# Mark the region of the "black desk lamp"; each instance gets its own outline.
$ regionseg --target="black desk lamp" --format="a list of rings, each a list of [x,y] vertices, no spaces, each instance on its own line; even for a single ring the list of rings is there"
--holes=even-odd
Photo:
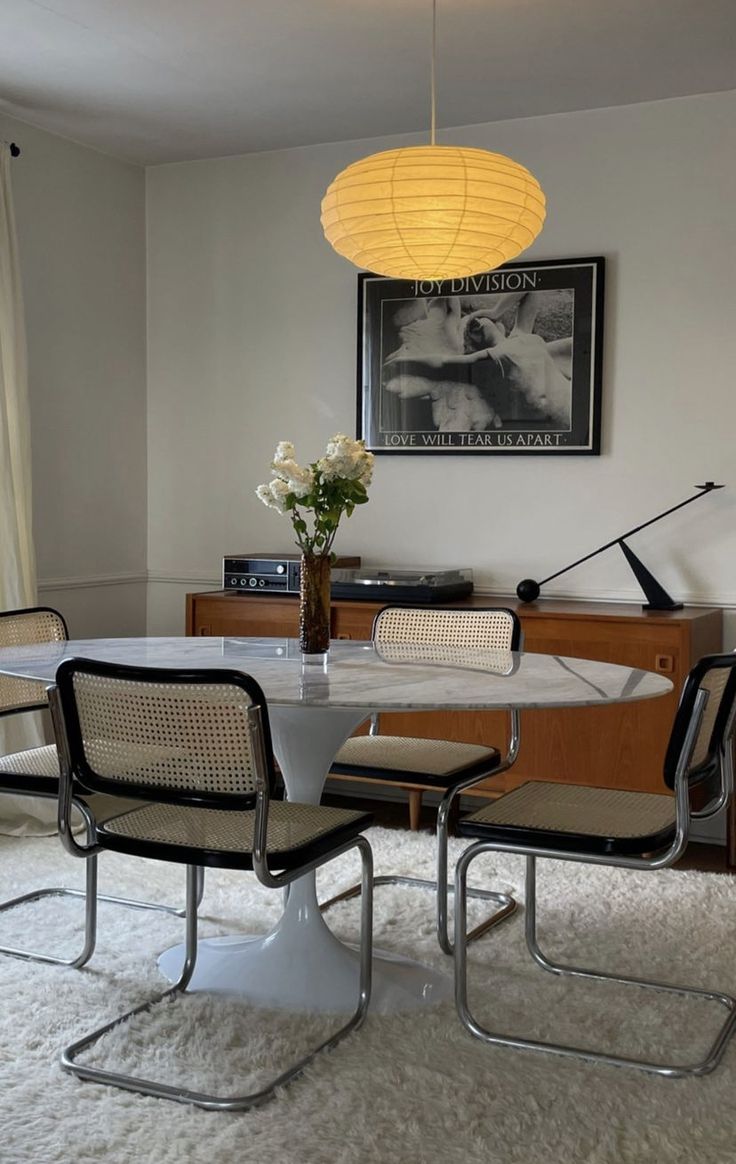
[[[680,610],[684,604],[675,602],[667,592],[627,545],[624,539],[688,504],[707,493],[725,487],[712,482],[694,486],[699,492],[693,496],[664,511],[653,518],[629,530],[540,582],[532,579],[524,579],[517,585],[517,595],[521,601],[527,603],[535,601],[540,595],[541,586],[563,574],[614,545],[619,545],[644,593],[648,601],[642,608],[646,610]]]

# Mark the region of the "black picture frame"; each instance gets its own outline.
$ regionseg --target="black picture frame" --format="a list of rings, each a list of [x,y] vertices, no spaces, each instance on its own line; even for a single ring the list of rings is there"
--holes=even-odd
[[[603,257],[507,263],[494,271],[463,279],[415,281],[387,278],[369,273],[358,275],[358,363],[357,432],[371,452],[390,455],[453,454],[484,455],[599,455],[600,447],[605,261]]]

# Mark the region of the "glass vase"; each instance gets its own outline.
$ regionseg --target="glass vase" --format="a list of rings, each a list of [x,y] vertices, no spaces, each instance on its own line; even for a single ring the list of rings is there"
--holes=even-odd
[[[299,622],[299,640],[304,662],[323,662],[329,650],[330,638],[330,555],[303,553],[301,559]]]

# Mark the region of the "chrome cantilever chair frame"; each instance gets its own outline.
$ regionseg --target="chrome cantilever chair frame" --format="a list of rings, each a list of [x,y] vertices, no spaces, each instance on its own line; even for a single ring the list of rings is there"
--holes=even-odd
[[[436,876],[433,880],[395,874],[380,875],[374,878],[374,887],[391,885],[430,890],[436,893],[436,930],[438,943],[445,954],[452,955],[454,947],[448,930],[449,895],[455,891],[454,881],[448,881],[448,840],[451,815],[462,793],[489,777],[496,777],[511,768],[517,758],[520,744],[520,716],[518,710],[509,709],[510,737],[507,753],[495,766],[487,766],[456,782],[444,792],[437,810],[436,837]],[[476,940],[516,911],[518,904],[511,894],[474,887],[466,889],[469,897],[494,903],[498,908],[488,917],[474,927],[466,937],[469,942]],[[475,608],[476,614],[503,613],[510,616],[510,650],[522,650],[521,630],[516,614],[504,608]],[[354,885],[319,905],[323,912],[336,903],[357,896],[361,891],[359,885]],[[396,608],[387,607],[377,613],[373,627],[373,637],[377,634],[382,616],[393,613]],[[435,608],[405,612],[429,616],[436,613],[454,613],[446,608]],[[370,735],[377,735],[377,716],[371,718]],[[457,615],[466,615],[468,611],[458,610]]]
[[[61,840],[69,853],[85,860],[111,846],[112,837],[81,846],[73,835],[70,821],[75,785],[81,768],[86,778],[99,782],[99,775],[89,768],[73,708],[72,681],[77,673],[144,683],[201,685],[227,685],[240,691],[242,698],[252,700],[246,714],[248,747],[254,763],[255,796],[229,793],[218,796],[195,788],[181,789],[158,785],[155,791],[155,804],[213,807],[219,800],[221,809],[237,809],[239,804],[255,802],[251,867],[262,885],[287,891],[292,882],[355,847],[361,858],[362,905],[358,997],[355,1011],[343,1025],[265,1086],[245,1096],[225,1097],[81,1064],[76,1058],[108,1032],[164,1001],[185,993],[197,963],[199,865],[187,864],[185,957],[180,977],[170,988],[78,1040],[61,1052],[61,1066],[81,1079],[112,1085],[126,1090],[218,1111],[243,1111],[261,1105],[273,1096],[276,1090],[294,1080],[320,1052],[330,1050],[365,1020],[370,999],[372,974],[372,850],[362,833],[335,842],[333,847],[278,873],[271,870],[267,842],[270,793],[276,785],[265,698],[258,684],[249,676],[228,670],[183,671],[117,666],[79,659],[66,662],[59,670],[59,687],[50,689],[50,702],[60,748],[61,766],[59,820]],[[126,851],[184,863],[183,858],[165,854],[165,846],[147,840]],[[371,823],[366,814],[345,811],[346,825],[331,831],[354,831]],[[125,795],[121,781],[105,777],[112,795]],[[135,795],[153,800],[153,791],[138,783]],[[70,721],[75,738],[70,745]],[[125,815],[131,820],[137,815],[135,810]],[[316,808],[317,813],[338,811]],[[241,861],[232,867],[246,867]]]
[[[716,798],[702,811],[693,810],[688,776],[693,753],[709,696],[706,690],[699,688],[693,699],[689,722],[683,735],[674,773],[675,815],[674,835],[666,849],[650,857],[575,852],[522,843],[509,843],[502,840],[477,840],[461,855],[456,868],[455,964],[455,998],[458,1017],[468,1032],[485,1043],[632,1068],[668,1077],[698,1076],[709,1073],[718,1065],[736,1025],[736,998],[723,992],[613,974],[553,961],[540,948],[537,933],[536,882],[538,857],[631,869],[656,871],[671,866],[686,850],[691,819],[706,819],[713,816],[729,803],[734,791],[732,744],[736,706],[733,695],[718,749],[719,788]],[[485,852],[507,852],[526,855],[525,936],[527,947],[534,961],[543,969],[555,975],[622,984],[715,1002],[726,1010],[727,1014],[712,1044],[703,1058],[691,1064],[662,1063],[494,1032],[484,1027],[472,1014],[468,1004],[466,918],[467,879],[472,861]]]
[[[181,917],[185,917],[185,910],[177,907],[97,893],[98,873],[96,854],[88,858],[85,875],[85,888],[48,887],[30,891],[0,903],[0,915],[22,905],[52,897],[82,898],[85,902],[85,918],[82,950],[75,956],[68,959],[28,949],[0,945],[0,953],[28,961],[78,968],[84,966],[94,953],[97,933],[97,906],[100,901],[133,909],[168,913]],[[0,795],[18,795],[58,801],[58,780],[51,780],[57,786],[51,791],[48,777],[0,771]],[[56,633],[51,637],[21,641],[35,642],[68,640],[68,629],[64,617],[53,608],[39,606],[0,612],[0,627],[11,625],[3,620],[31,620],[34,615],[45,616],[45,620]],[[0,719],[37,711],[49,711],[47,699],[0,709]],[[84,820],[89,844],[94,832],[93,816],[88,805],[81,799],[73,797],[72,804]],[[204,889],[204,869],[197,874],[197,897],[200,904]],[[15,756],[24,757],[37,749],[28,749],[0,759],[11,759]],[[50,754],[53,750],[53,744],[38,750]],[[15,682],[12,678],[6,677],[6,683]],[[34,787],[35,781],[44,787]]]
[[[186,909],[162,904],[98,893],[98,872],[97,853],[88,856],[85,872],[85,889],[65,887],[47,887],[30,891],[0,904],[0,914],[21,905],[51,897],[65,897],[83,899],[85,903],[84,935],[82,948],[77,955],[69,959],[36,951],[0,945],[0,953],[28,961],[77,968],[83,967],[91,958],[96,948],[97,930],[97,907],[100,902],[123,906],[130,909],[165,913],[182,918],[186,918]],[[72,797],[72,806],[83,818],[89,844],[94,834],[94,818],[87,804],[76,797]],[[196,885],[197,905],[201,904],[204,890],[204,869],[198,868],[196,872]],[[0,794],[13,792],[12,788],[1,788]],[[58,801],[58,797],[43,793],[45,798]],[[19,794],[29,795],[25,789],[18,789]]]

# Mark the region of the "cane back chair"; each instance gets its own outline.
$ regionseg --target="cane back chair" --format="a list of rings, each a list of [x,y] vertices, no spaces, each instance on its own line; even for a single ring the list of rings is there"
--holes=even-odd
[[[372,717],[369,735],[354,736],[341,748],[331,768],[331,773],[397,785],[403,788],[430,788],[442,794],[437,815],[436,880],[431,880],[387,874],[374,879],[374,885],[400,885],[435,890],[437,939],[443,951],[451,955],[453,948],[448,929],[448,894],[454,887],[448,883],[447,852],[450,819],[460,794],[486,778],[507,771],[517,756],[519,744],[519,716],[515,710],[510,712],[510,743],[505,758],[495,746],[381,734],[379,716]],[[504,608],[470,609],[387,607],[377,613],[371,635],[377,650],[399,662],[402,650],[406,662],[415,657],[467,666],[474,650],[499,653],[503,669],[513,665],[511,653],[520,649],[521,631],[516,613]],[[516,903],[509,894],[471,888],[469,895],[493,902],[499,908],[470,932],[469,940],[474,940],[515,911]],[[323,909],[360,891],[356,885],[324,903]]]
[[[332,1048],[364,1020],[370,998],[372,946],[372,853],[363,832],[373,821],[369,814],[338,808],[274,800],[275,776],[266,699],[254,678],[231,670],[179,670],[124,666],[73,658],[60,664],[50,698],[61,752],[60,823],[62,840],[72,854],[85,858],[104,849],[187,865],[186,954],[181,976],[169,990],[78,1040],[62,1053],[62,1067],[81,1078],[215,1110],[243,1110],[260,1104],[297,1076],[321,1050]],[[356,1009],[346,1023],[262,1089],[242,1096],[221,1096],[81,1064],[76,1057],[107,1032],[164,999],[183,994],[191,979],[197,960],[197,867],[209,866],[254,871],[260,883],[279,890],[352,848],[358,848],[362,865],[362,902],[359,980]],[[97,823],[90,843],[80,846],[69,828],[70,805],[78,788],[147,803]]]
[[[0,913],[43,898],[61,896],[85,899],[85,931],[82,950],[72,959],[1,945],[0,952],[31,961],[79,967],[88,961],[95,949],[98,900],[131,908],[162,911],[182,916],[184,911],[170,906],[97,894],[97,857],[90,856],[86,868],[86,890],[55,887],[34,890],[0,904]],[[0,756],[0,794],[11,794],[57,800],[59,789],[59,760],[56,745],[50,744]],[[66,622],[59,612],[49,607],[35,607],[0,612],[0,647],[17,647],[66,642],[68,635]],[[0,718],[48,710],[47,685],[43,682],[0,674]],[[89,833],[92,827],[92,811],[102,811],[104,802],[99,796],[95,802],[76,796],[74,806],[80,814]],[[202,881],[200,876],[198,893],[201,900]]]
[[[642,870],[658,870],[672,865],[685,851],[691,820],[711,817],[728,803],[733,793],[732,741],[736,703],[736,654],[704,656],[686,678],[664,761],[664,784],[675,796],[529,781],[461,821],[457,832],[475,840],[459,859],[456,870],[455,984],[457,1013],[467,1031],[487,1043],[630,1067],[671,1077],[704,1074],[716,1068],[736,1024],[736,999],[725,993],[615,975],[551,961],[540,948],[536,928],[536,870],[538,857]],[[480,1025],[468,1007],[465,923],[468,870],[476,857],[492,850],[526,855],[525,937],[530,954],[542,968],[556,975],[621,983],[713,1001],[724,1007],[727,1014],[706,1056],[691,1064],[663,1063],[493,1032]]]

